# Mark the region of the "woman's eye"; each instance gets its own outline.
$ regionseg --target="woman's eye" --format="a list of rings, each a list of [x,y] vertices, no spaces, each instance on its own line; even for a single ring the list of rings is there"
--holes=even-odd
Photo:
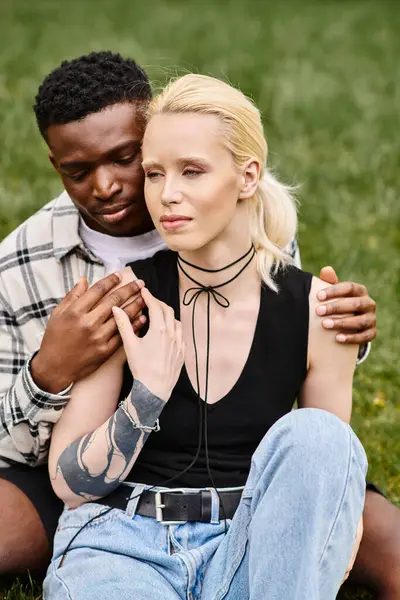
[[[186,175],[190,177],[199,175],[203,172],[198,170],[192,169],[186,169],[183,173],[183,175]]]
[[[161,175],[161,173],[155,172],[147,172],[146,174],[146,178],[152,180],[154,180],[160,177]]]

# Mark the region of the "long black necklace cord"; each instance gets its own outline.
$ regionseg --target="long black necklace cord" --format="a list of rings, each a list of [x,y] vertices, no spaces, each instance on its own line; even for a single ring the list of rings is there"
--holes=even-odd
[[[184,294],[182,302],[184,306],[188,306],[193,302],[192,317],[192,334],[195,358],[196,382],[196,390],[199,402],[199,406],[203,408],[204,438],[205,453],[207,472],[211,483],[219,498],[221,510],[224,520],[226,530],[226,516],[221,497],[214,482],[209,459],[208,438],[207,404],[208,398],[209,373],[211,321],[210,310],[212,297],[218,305],[224,308],[228,308],[230,304],[229,300],[217,290],[236,280],[252,261],[256,252],[253,244],[250,249],[243,255],[236,260],[224,267],[215,270],[203,268],[188,262],[178,255],[177,260],[178,267],[189,280],[196,284],[196,287],[190,287]],[[198,300],[202,293],[207,293],[207,323],[205,381],[204,400],[201,399],[198,355],[195,331],[195,309]],[[226,270],[247,258],[249,258],[236,274],[223,283],[213,286],[209,285],[205,285],[191,277],[183,267],[182,263],[198,270],[209,273],[217,273]]]
[[[221,307],[227,308],[231,305],[228,299],[216,290],[231,283],[242,273],[252,260],[256,252],[252,244],[250,249],[241,257],[224,267],[215,270],[203,268],[188,262],[178,255],[178,266],[188,279],[197,285],[184,292],[183,303],[186,307],[193,302],[192,319],[192,332],[195,355],[197,395],[199,404],[199,420],[198,443],[195,455],[190,464],[177,474],[161,483],[150,487],[147,491],[169,484],[187,472],[197,461],[201,451],[202,441],[202,421],[204,425],[204,441],[207,470],[212,486],[216,491],[220,500],[221,511],[224,518],[226,531],[226,514],[219,494],[213,479],[209,461],[208,442],[207,406],[210,346],[210,307],[211,295]],[[203,292],[207,293],[207,337],[206,360],[206,377],[204,403],[201,399],[197,348],[195,336],[195,309],[198,298]],[[216,273],[226,270],[243,260],[249,257],[243,267],[232,277],[224,283],[214,286],[205,286],[190,276],[184,269],[181,263],[203,272]],[[62,568],[65,558],[77,536],[93,521],[110,512],[114,507],[108,507],[82,525],[67,544],[57,568]],[[131,500],[138,498],[141,492],[131,498]]]

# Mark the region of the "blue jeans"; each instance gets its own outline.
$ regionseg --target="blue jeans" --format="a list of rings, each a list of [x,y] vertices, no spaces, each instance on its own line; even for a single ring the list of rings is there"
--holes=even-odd
[[[62,566],[58,568],[63,553],[68,543],[83,524],[106,509],[103,505],[88,503],[76,509],[63,511],[55,538],[54,554],[44,584],[44,600],[198,600],[334,600],[351,556],[357,527],[364,505],[367,462],[363,448],[350,427],[328,412],[316,409],[300,409],[284,416],[268,432],[253,455],[250,473],[238,508],[232,520],[207,523],[190,522],[177,525],[164,525],[151,518],[135,515],[136,500],[131,500],[126,511],[114,509],[90,523],[75,539]],[[130,497],[136,496],[144,486],[136,485]],[[218,510],[218,496],[213,494],[213,510]]]

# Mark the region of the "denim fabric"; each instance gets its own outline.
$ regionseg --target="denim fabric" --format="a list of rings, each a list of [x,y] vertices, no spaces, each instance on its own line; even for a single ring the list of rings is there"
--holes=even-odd
[[[316,409],[302,409],[290,413],[278,421],[268,432],[253,455],[251,468],[240,504],[233,519],[214,523],[185,523],[177,525],[164,525],[151,518],[135,515],[136,501],[131,501],[126,512],[114,509],[90,523],[75,539],[62,566],[58,568],[64,550],[79,528],[91,518],[104,512],[104,506],[92,502],[73,510],[64,510],[55,539],[54,555],[44,583],[44,600],[148,600],[247,600],[334,600],[349,562],[358,523],[364,506],[366,462],[364,450],[351,428],[329,413]],[[135,486],[130,497],[139,494],[144,486]],[[218,498],[215,493],[213,499],[215,511]]]

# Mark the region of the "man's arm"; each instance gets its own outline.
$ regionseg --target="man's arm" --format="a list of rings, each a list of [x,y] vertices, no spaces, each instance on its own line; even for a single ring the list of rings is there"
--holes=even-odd
[[[37,387],[30,374],[30,363],[32,356],[26,347],[17,320],[1,289],[0,294],[0,466],[6,466],[14,461],[21,462],[33,466],[41,462],[47,453],[51,424],[57,420],[59,412],[65,405],[69,398],[70,387],[57,394],[47,393]]]

